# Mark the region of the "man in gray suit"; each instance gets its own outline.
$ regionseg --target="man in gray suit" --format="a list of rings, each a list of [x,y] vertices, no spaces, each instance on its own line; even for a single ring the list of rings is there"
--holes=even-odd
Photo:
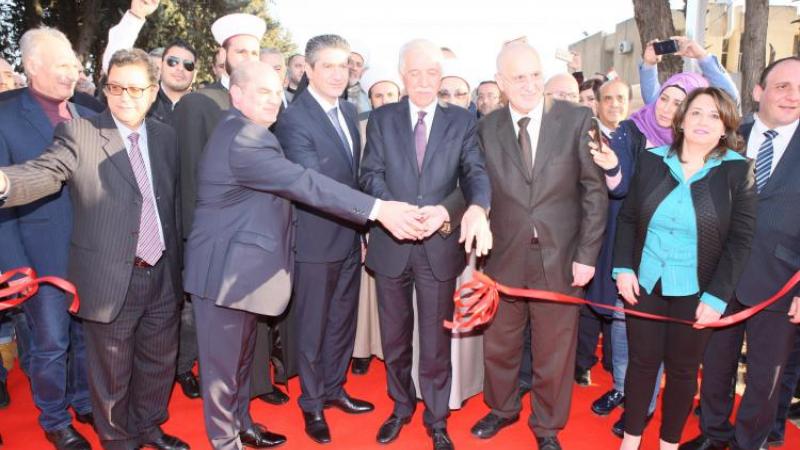
[[[91,398],[97,432],[105,449],[134,449],[142,446],[160,449],[189,449],[188,445],[178,438],[164,434],[159,425],[166,420],[168,400],[175,370],[178,336],[180,285],[180,223],[179,162],[174,131],[168,127],[145,116],[156,95],[157,78],[147,54],[140,50],[119,50],[111,59],[106,88],[109,110],[95,117],[76,119],[56,127],[53,143],[42,155],[23,164],[4,168],[0,172],[0,206],[8,207],[26,204],[58,191],[65,182],[69,185],[74,214],[67,273],[80,292],[82,303],[78,314],[84,321]]]
[[[423,235],[418,208],[403,203],[377,200],[286,159],[278,141],[268,128],[275,120],[281,104],[282,84],[276,72],[267,64],[252,61],[237,68],[232,75],[230,94],[233,108],[224,116],[211,136],[198,165],[197,202],[185,257],[184,289],[192,295],[198,332],[200,366],[206,431],[214,449],[241,449],[243,445],[260,448],[281,445],[286,437],[268,431],[252,421],[249,412],[249,391],[257,315],[280,315],[290,299],[293,263],[293,211],[291,201],[307,204],[343,219],[362,224],[376,219],[400,239],[417,239]]]

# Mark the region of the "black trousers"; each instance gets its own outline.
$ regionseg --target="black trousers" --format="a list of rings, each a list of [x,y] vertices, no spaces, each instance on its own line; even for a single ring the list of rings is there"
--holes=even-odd
[[[423,401],[426,407],[422,420],[428,429],[444,428],[449,414],[449,398],[451,387],[451,334],[443,325],[444,320],[451,320],[454,307],[453,298],[456,279],[441,281],[435,278],[423,245],[419,244],[412,249],[407,268],[397,277],[389,277],[376,273],[375,277],[377,290],[382,347],[386,366],[389,395],[395,402],[393,413],[400,418],[410,417],[414,411],[417,399],[416,392],[411,373],[412,363],[412,346],[414,319],[412,288],[417,291],[417,315],[419,334],[419,383]]]
[[[666,383],[662,398],[662,421],[660,433],[661,440],[671,443],[678,443],[684,426],[692,407],[694,395],[697,391],[697,374],[711,331],[710,329],[696,330],[689,325],[639,318],[628,314],[626,318],[629,349],[629,361],[625,382],[625,433],[637,436],[642,436],[659,368],[663,361],[666,375]],[[662,295],[660,281],[649,295],[641,286],[637,305],[625,304],[628,309],[693,321],[698,304],[698,296],[668,297]]]
[[[118,316],[110,323],[84,321],[90,391],[96,430],[104,449],[134,449],[161,436],[159,425],[167,419],[167,408],[175,374],[178,345],[179,303],[171,284],[166,261],[162,260],[153,268],[134,268],[124,305]]]
[[[756,450],[761,448],[774,424],[780,393],[780,383],[787,359],[793,345],[797,325],[792,324],[785,312],[764,310],[742,323],[715,331],[710,339],[703,363],[703,381],[701,391],[701,428],[704,434],[714,440],[731,443],[732,448],[744,450]],[[747,340],[747,360],[746,387],[737,413],[735,427],[729,420],[734,404],[733,390],[739,356],[745,335]],[[726,310],[726,316],[735,313],[746,307],[733,299]]]
[[[318,412],[323,409],[324,401],[344,395],[343,386],[354,345],[360,281],[360,246],[354,245],[352,252],[342,261],[331,263],[316,263],[296,262],[295,269],[293,304],[291,312],[295,336],[297,368],[302,392],[298,402],[302,410],[308,412]]]
[[[188,293],[184,298],[181,311],[179,333],[179,346],[177,360],[177,374],[182,374],[191,371],[198,356],[198,352],[196,330],[192,304]]]
[[[576,367],[587,370],[592,368],[598,361],[596,354],[596,349],[599,337],[602,333],[603,338],[602,345],[602,366],[609,373],[613,371],[611,340],[611,326],[613,322],[612,317],[603,315],[599,313],[587,305],[582,305],[580,312],[576,361]]]

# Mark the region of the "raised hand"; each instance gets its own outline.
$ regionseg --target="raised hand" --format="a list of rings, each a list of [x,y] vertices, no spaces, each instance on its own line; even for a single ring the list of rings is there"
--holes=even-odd
[[[640,295],[638,279],[634,273],[618,273],[616,280],[617,288],[620,295],[625,301],[631,305],[635,305],[639,302],[636,297]]]
[[[465,252],[470,253],[474,243],[476,251],[476,256],[479,257],[486,255],[492,247],[493,240],[490,228],[488,223],[486,211],[481,207],[477,205],[471,205],[463,215],[460,226],[460,230],[459,243],[464,243]]]
[[[656,55],[655,50],[653,44],[659,41],[660,40],[656,39],[649,41],[645,47],[643,54],[643,63],[649,66],[654,66],[661,62],[662,57],[660,55]]]
[[[132,0],[130,8],[131,12],[138,17],[143,19],[154,12],[159,7],[160,0]]]
[[[610,170],[615,168],[619,163],[617,155],[607,144],[604,138],[600,140],[601,144],[599,148],[596,142],[594,134],[594,130],[590,130],[588,133],[591,138],[589,142],[590,152],[593,158],[594,163],[605,170]]]
[[[572,272],[573,278],[572,287],[583,287],[590,282],[595,273],[595,267],[582,264],[581,263],[573,262],[572,265]]]
[[[694,59],[701,59],[707,57],[707,51],[696,42],[684,36],[673,36],[672,39],[676,40],[679,45],[679,49],[676,55]]]
[[[419,240],[425,238],[425,229],[424,225],[421,221],[421,215],[419,209],[415,206],[403,202],[389,201],[382,201],[378,213],[377,221],[381,223],[395,238],[402,240]]]
[[[567,63],[568,72],[571,73],[580,72],[582,69],[582,62],[580,53],[573,51],[571,51],[572,56],[572,60]]]
[[[425,228],[425,237],[428,237],[440,229],[445,222],[449,221],[449,214],[443,206],[439,205],[431,205],[420,208],[420,220]]]

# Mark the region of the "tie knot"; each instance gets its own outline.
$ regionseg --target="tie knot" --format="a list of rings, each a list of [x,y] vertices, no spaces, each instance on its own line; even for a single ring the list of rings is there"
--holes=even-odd
[[[338,120],[338,107],[335,106],[329,110],[328,111],[327,113],[329,117],[333,119]]]
[[[427,113],[426,111],[418,111],[418,122],[423,122],[425,117]]]
[[[138,145],[139,135],[137,132],[132,132],[134,133],[129,134],[128,138],[132,145]]]
[[[526,129],[531,119],[530,117],[524,117],[520,119],[519,118],[518,124],[521,130],[522,129]]]
[[[771,140],[778,135],[778,132],[774,130],[770,129],[772,130],[768,130],[763,133],[765,137],[769,140]]]

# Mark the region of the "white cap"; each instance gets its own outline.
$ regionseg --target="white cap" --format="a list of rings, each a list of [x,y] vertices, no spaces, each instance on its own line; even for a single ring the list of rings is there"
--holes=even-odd
[[[442,62],[442,78],[453,77],[459,78],[465,81],[469,89],[471,85],[469,80],[466,75],[466,71],[458,59],[444,59]]]
[[[401,90],[402,86],[397,68],[391,65],[373,64],[363,72],[360,84],[364,92],[368,93],[372,87],[378,83],[385,81],[392,82]]]
[[[264,20],[252,14],[238,13],[226,15],[216,20],[212,25],[211,29],[213,37],[219,45],[224,45],[225,41],[234,36],[241,35],[250,35],[255,37],[260,41],[266,31],[266,24]]]

